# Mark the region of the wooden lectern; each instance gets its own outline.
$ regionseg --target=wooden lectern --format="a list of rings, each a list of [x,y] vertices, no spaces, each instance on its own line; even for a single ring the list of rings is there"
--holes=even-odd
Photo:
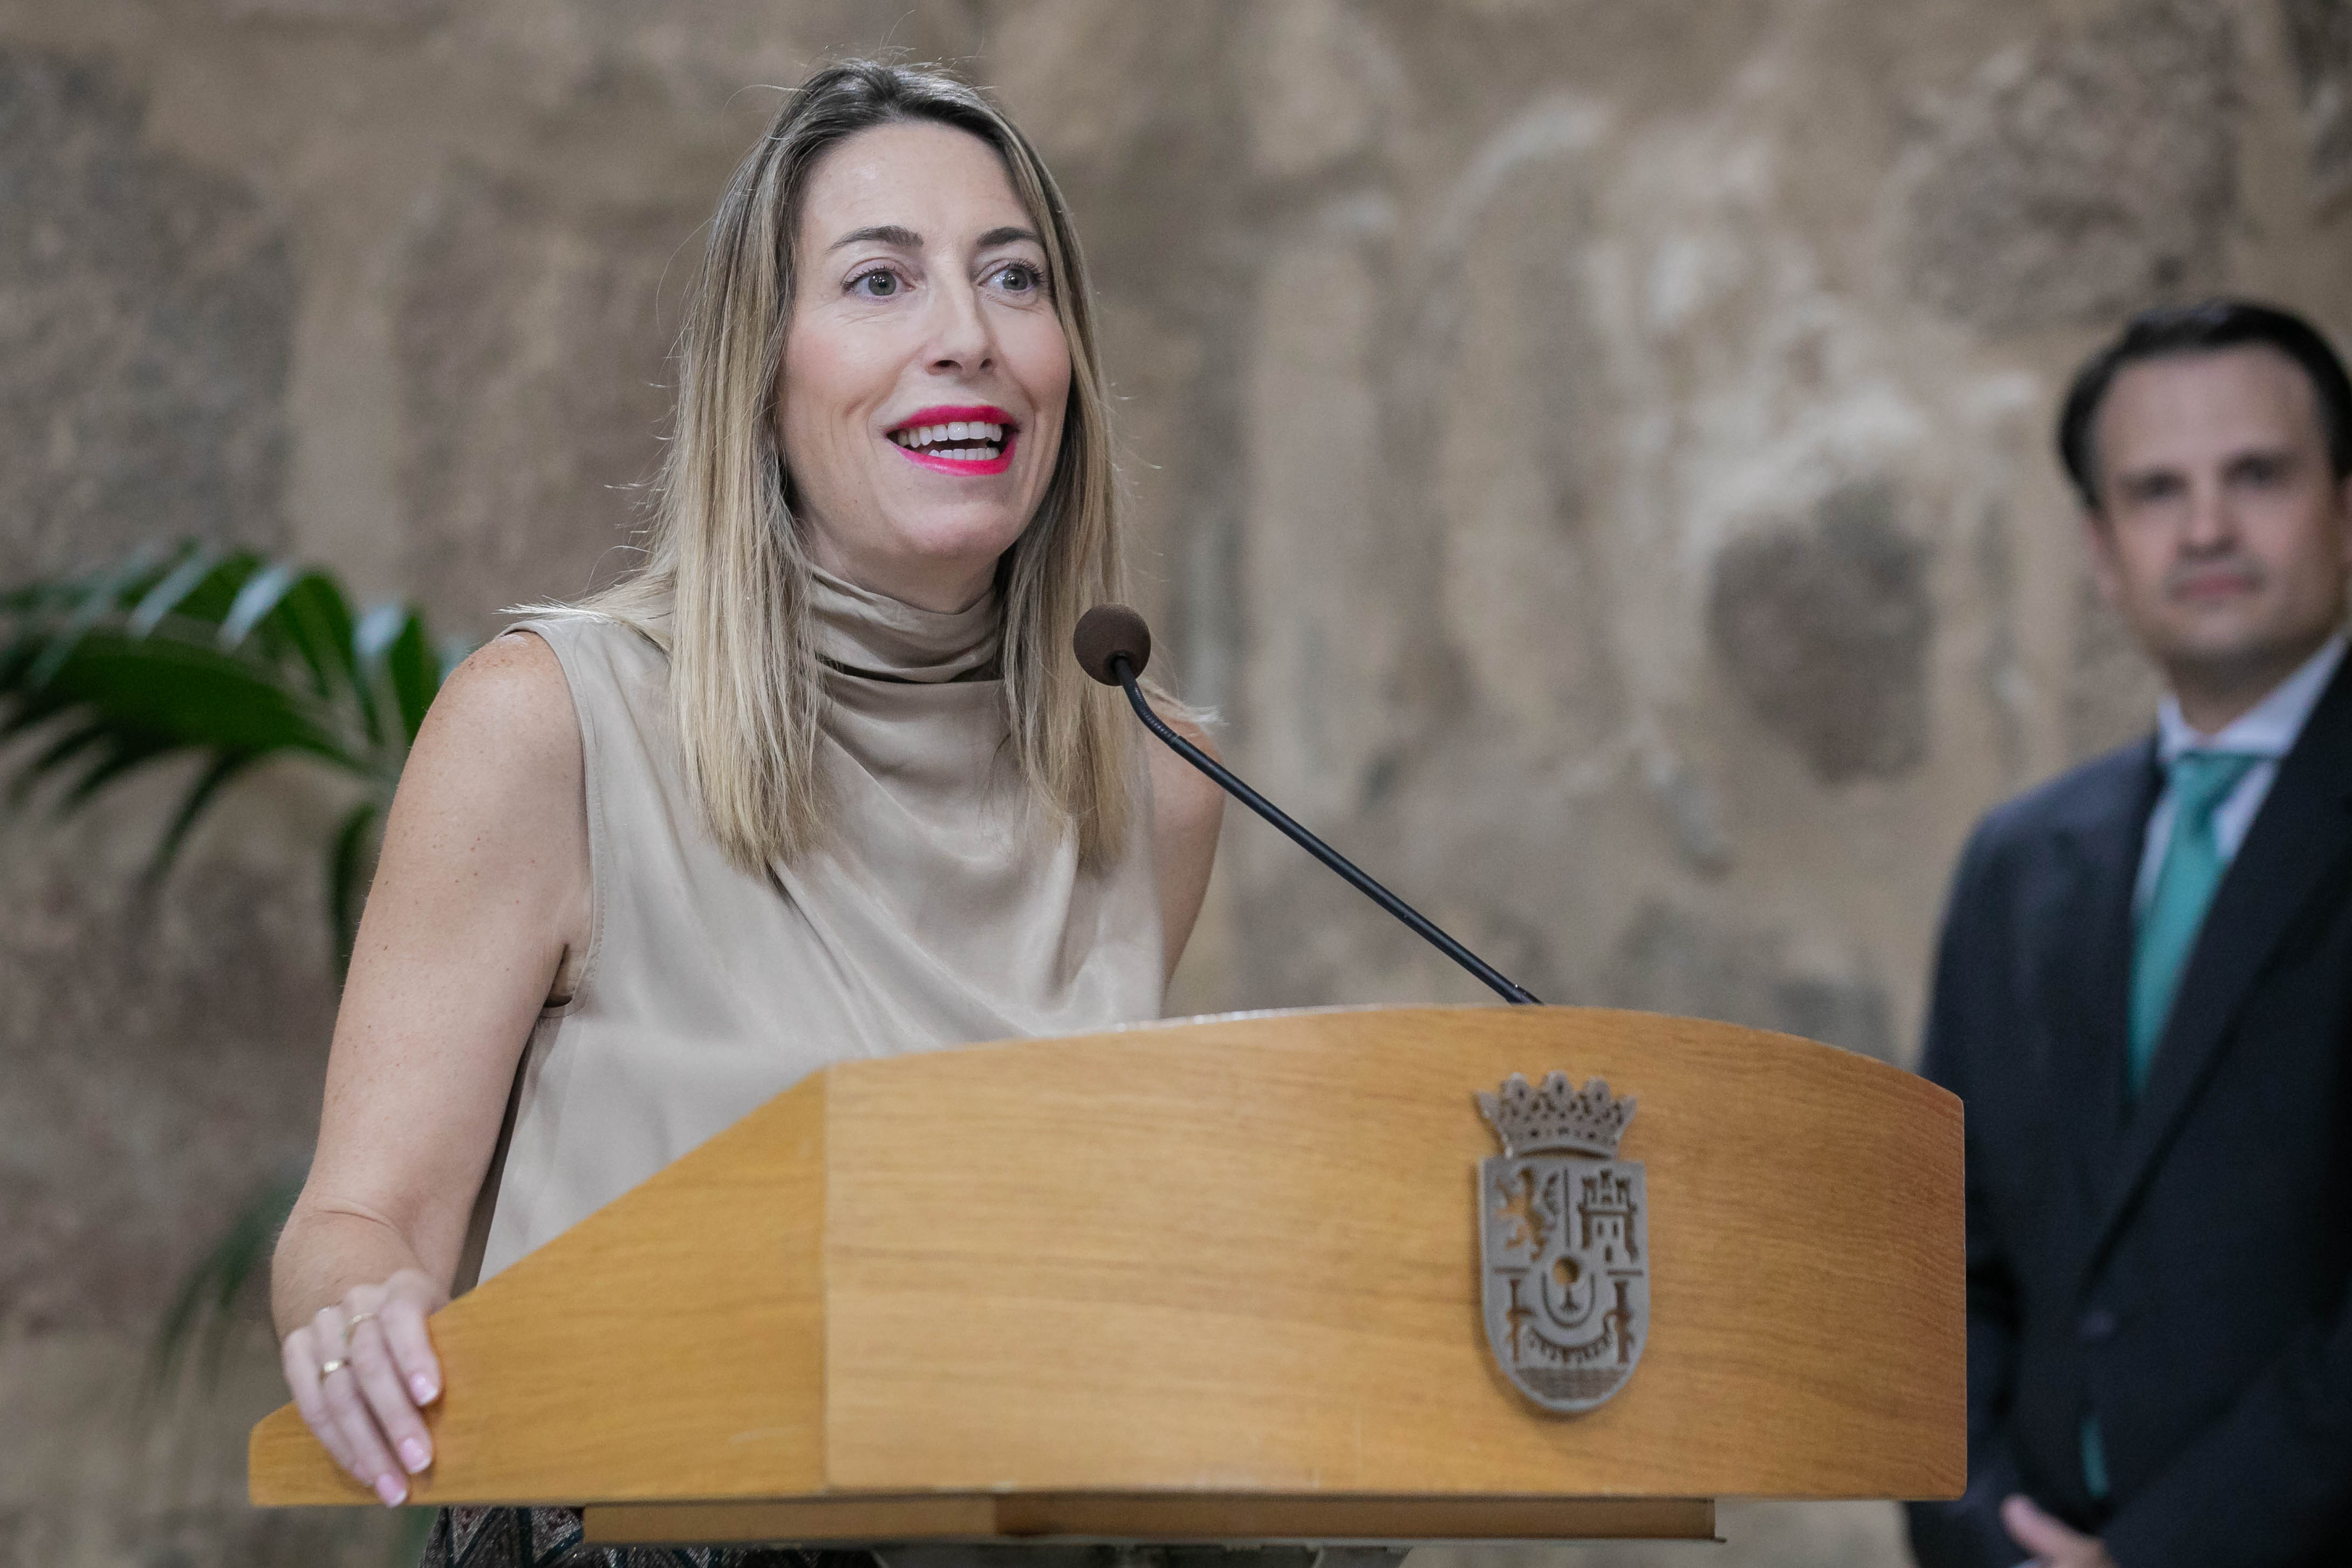
[[[1069,1539],[1234,1542],[1710,1537],[1716,1498],[1952,1498],[1966,1481],[1961,1107],[1951,1095],[1897,1069],[1801,1040],[1707,1022],[1615,1011],[1515,1008],[1340,1009],[1240,1016],[839,1064],[810,1078],[441,1312],[433,1321],[447,1392],[431,1413],[436,1463],[414,1486],[417,1502],[576,1503],[599,1543]],[[1499,1153],[1473,1093],[1558,1070],[1639,1101],[1620,1154],[1647,1170],[1649,1334],[1635,1372],[1607,1404],[1579,1416],[1544,1414],[1505,1380],[1481,1319],[1480,1160]],[[368,1503],[287,1406],[254,1428],[250,1493],[262,1505]]]

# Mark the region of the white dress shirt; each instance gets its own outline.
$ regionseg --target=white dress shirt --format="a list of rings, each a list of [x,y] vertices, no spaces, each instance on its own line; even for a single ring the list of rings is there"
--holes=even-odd
[[[2194,729],[2183,716],[2177,698],[2168,694],[2158,709],[2158,758],[2168,766],[2182,753],[2193,749],[2263,757],[2214,810],[2214,835],[2225,863],[2234,859],[2276,778],[2279,761],[2290,751],[2347,652],[2347,635],[2340,631],[2252,708],[2210,737]],[[2169,843],[2177,808],[2174,789],[2168,779],[2147,822],[2135,894],[2135,914],[2142,911],[2152,894]]]

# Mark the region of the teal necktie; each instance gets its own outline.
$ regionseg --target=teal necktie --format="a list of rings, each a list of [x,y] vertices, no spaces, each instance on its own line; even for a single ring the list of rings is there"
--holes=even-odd
[[[2214,813],[2252,768],[2266,758],[2255,755],[2191,750],[2176,757],[2169,768],[2174,810],[2168,843],[2148,903],[2141,914],[2137,933],[2129,1003],[2127,1089],[2134,1098],[2144,1087],[2170,1014],[2182,971],[2192,950],[2211,899],[2229,864],[2214,829]]]
[[[2183,968],[2228,863],[2212,822],[2216,810],[2262,758],[2248,754],[2186,751],[2174,759],[2169,769],[2174,809],[2169,839],[2149,901],[2140,915],[2136,939],[2129,1003],[2127,1090],[2134,1099],[2144,1087],[2172,1007]],[[2081,1458],[2087,1490],[2095,1499],[2105,1499],[2110,1490],[2102,1430],[2095,1416],[2084,1418],[2080,1434]]]

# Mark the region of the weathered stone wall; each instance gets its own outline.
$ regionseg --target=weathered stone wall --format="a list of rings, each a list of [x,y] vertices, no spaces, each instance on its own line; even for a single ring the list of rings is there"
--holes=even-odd
[[[1223,714],[1225,749],[1244,771],[1549,999],[1710,1013],[1909,1060],[1943,877],[1982,808],[2145,723],[2149,682],[2088,589],[2046,427],[2069,366],[2134,305],[2225,287],[2277,297],[2352,331],[2352,8],[2342,0],[1224,0],[635,5],[600,0],[0,0],[0,581],[186,534],[299,552],[478,636],[516,600],[572,593],[619,569],[664,405],[665,353],[704,214],[776,95],[827,51],[879,47],[966,62],[1028,125],[1070,192],[1097,272],[1150,609],[1184,693]],[[265,1342],[242,1343],[221,1396],[142,1414],[129,1403],[145,1339],[179,1274],[246,1191],[307,1145],[330,1016],[315,849],[334,798],[287,768],[219,817],[160,900],[135,882],[165,791],[144,784],[67,831],[11,811],[0,847],[0,1557],[34,1563],[284,1563],[381,1556],[381,1536],[258,1520],[235,1504],[236,1423],[270,1399]],[[1235,820],[1177,999],[1182,1009],[1477,996],[1475,987],[1251,821]],[[1887,1510],[1738,1511],[1729,1561],[1897,1561]]]

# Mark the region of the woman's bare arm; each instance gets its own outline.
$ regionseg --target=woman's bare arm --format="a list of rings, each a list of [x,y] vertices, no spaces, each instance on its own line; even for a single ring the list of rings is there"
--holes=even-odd
[[[359,1479],[392,1503],[431,1455],[417,1407],[440,1393],[423,1317],[446,1301],[476,1195],[488,1166],[521,1049],[567,956],[583,949],[589,925],[589,871],[581,737],[567,685],[552,652],[536,637],[515,633],[478,651],[445,685],[417,739],[397,791],[334,1031],[316,1160],[276,1252],[271,1294],[290,1387],[320,1437]]]
[[[1154,800],[1153,849],[1161,903],[1167,968],[1172,976],[1202,909],[1215,854],[1224,800],[1223,789],[1153,737],[1140,741],[1149,747]],[[1170,718],[1171,727],[1213,758],[1218,755],[1206,732],[1186,719]]]

